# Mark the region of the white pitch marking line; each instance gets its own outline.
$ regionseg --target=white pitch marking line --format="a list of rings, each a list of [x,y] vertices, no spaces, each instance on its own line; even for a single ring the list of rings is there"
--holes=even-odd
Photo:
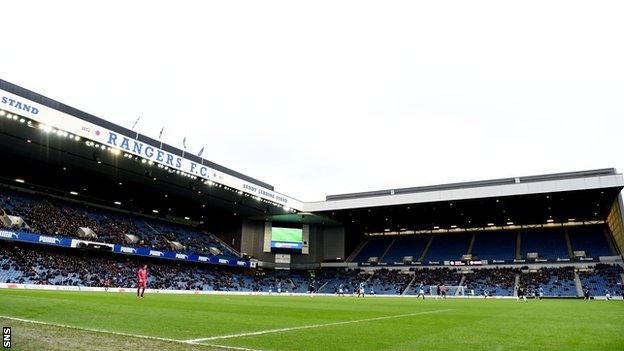
[[[261,351],[263,350],[246,348],[243,347],[231,346],[215,344],[204,344],[202,343],[201,345],[226,349],[240,350],[243,351]],[[196,344],[194,343],[189,343],[185,341],[184,342],[184,343],[189,344]]]
[[[168,338],[141,335],[119,332],[98,329],[60,324],[26,319],[8,316],[0,315],[0,318],[17,321],[34,324],[45,325],[78,330],[101,333],[123,336],[146,339],[186,344],[195,344],[188,341]],[[219,348],[246,351],[263,351],[261,350],[232,346],[213,344],[202,344],[202,345]]]
[[[370,318],[365,319],[335,322],[320,324],[307,325],[301,326],[267,330],[252,332],[217,336],[195,339],[185,340],[189,343],[200,343],[206,341],[235,338],[241,337],[262,335],[266,334],[275,333],[287,332],[289,331],[324,327],[349,324],[365,322],[391,319],[414,316],[445,312],[455,310],[453,309],[440,309],[442,310],[437,310],[395,315]]]

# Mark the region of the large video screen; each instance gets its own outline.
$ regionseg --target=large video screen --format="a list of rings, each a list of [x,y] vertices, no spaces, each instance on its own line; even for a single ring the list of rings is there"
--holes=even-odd
[[[303,232],[301,228],[292,228],[276,227],[272,227],[271,236],[271,249],[290,250],[288,249],[297,250],[301,250],[303,247]]]

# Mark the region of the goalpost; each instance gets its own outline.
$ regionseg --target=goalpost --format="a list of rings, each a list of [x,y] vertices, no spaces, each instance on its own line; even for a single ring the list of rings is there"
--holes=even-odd
[[[462,297],[464,296],[468,296],[468,292],[467,289],[463,286],[457,286],[447,285],[446,288],[446,295],[447,297],[458,296]],[[440,288],[436,285],[433,285],[429,286],[429,295],[432,297],[441,297],[439,289]],[[427,291],[424,292],[427,293]]]

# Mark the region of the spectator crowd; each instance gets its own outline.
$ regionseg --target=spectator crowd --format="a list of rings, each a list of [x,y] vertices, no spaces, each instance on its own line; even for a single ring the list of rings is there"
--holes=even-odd
[[[0,206],[9,215],[21,217],[28,226],[26,230],[34,233],[79,238],[78,232],[79,228],[84,227],[91,229],[98,237],[85,239],[92,241],[145,247],[161,251],[174,251],[187,254],[220,255],[230,259],[237,255],[211,235],[194,228],[164,222],[156,220],[149,220],[130,215],[123,215],[104,210],[67,203],[59,200],[46,198],[28,194],[5,191],[0,195]],[[139,240],[135,243],[131,242],[126,234],[134,236]]]
[[[536,269],[520,268],[480,268],[467,271],[456,268],[423,268],[407,270],[380,269],[376,270],[346,269],[333,268],[316,270],[290,271],[249,269],[165,260],[140,258],[108,253],[98,253],[74,249],[43,247],[0,241],[0,282],[101,287],[105,286],[131,288],[136,286],[136,271],[142,264],[148,264],[149,278],[147,287],[164,289],[257,292],[303,292],[338,293],[341,288],[348,295],[363,285],[367,293],[384,294],[416,294],[421,284],[425,287],[428,295],[430,286],[464,286],[464,295],[489,295],[510,296],[514,294],[516,276],[519,276],[519,283],[530,296],[541,288],[545,296],[577,296],[573,267],[556,267]],[[584,285],[595,287],[594,295],[602,295],[607,288],[613,296],[621,295],[624,290],[622,283],[622,266],[597,265],[594,270],[579,273]]]

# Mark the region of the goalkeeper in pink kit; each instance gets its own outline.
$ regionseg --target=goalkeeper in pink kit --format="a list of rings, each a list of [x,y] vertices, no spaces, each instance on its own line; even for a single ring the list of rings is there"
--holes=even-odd
[[[138,280],[137,297],[141,297],[142,298],[144,294],[147,282],[147,265],[145,265],[139,269],[137,273]]]

